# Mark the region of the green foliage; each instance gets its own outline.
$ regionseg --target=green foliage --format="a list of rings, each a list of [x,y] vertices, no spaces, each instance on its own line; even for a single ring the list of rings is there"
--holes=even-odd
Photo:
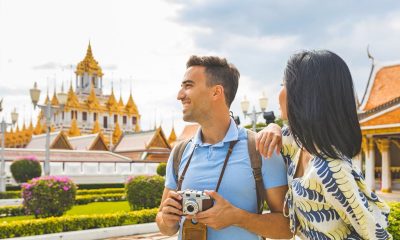
[[[0,207],[0,217],[11,216],[20,216],[25,215],[25,208],[22,206],[3,206],[5,207]]]
[[[48,176],[50,177],[35,178],[28,182],[22,185],[22,196],[24,200],[23,204],[29,213],[34,214],[36,218],[41,217],[60,216],[66,211],[70,209],[74,204],[76,193],[76,186],[69,178],[65,177],[58,177]]]
[[[82,195],[76,196],[75,203],[75,205],[81,205],[90,203],[95,202],[107,202],[124,201],[125,199],[125,193],[113,193],[111,194],[91,195]]]
[[[166,163],[160,163],[157,168],[157,170],[156,170],[158,175],[164,177],[166,174]]]
[[[129,178],[127,182],[125,187],[127,199],[129,203],[132,210],[136,210],[146,208],[151,208],[158,207],[160,204],[165,182],[164,178],[156,175],[157,176],[141,176],[133,177]]]
[[[78,185],[78,189],[82,190],[85,189],[89,190],[90,189],[97,189],[114,188],[124,188],[124,184],[122,183],[111,183],[109,184],[80,184]]]
[[[87,190],[82,190],[78,189],[77,192],[77,194],[78,196],[83,195],[95,195],[110,194],[125,193],[125,189],[123,188],[107,188],[103,189],[99,189]]]
[[[21,198],[21,191],[9,191],[5,192],[0,192],[0,199],[16,199]]]
[[[7,223],[0,223],[0,238],[7,238],[27,236],[38,235],[71,231],[75,231],[88,229],[109,227],[127,225],[145,223],[154,222],[158,209],[149,209],[138,211],[125,213],[103,214],[89,215],[75,216],[53,217],[45,219],[26,220]]]
[[[10,168],[12,175],[16,182],[20,183],[24,183],[34,178],[39,177],[40,177],[42,172],[41,167],[39,162],[36,158],[35,156],[28,156],[21,159],[16,160],[11,164]]]
[[[392,235],[394,240],[400,240],[400,202],[391,202],[393,203],[389,203],[391,209],[390,212],[388,219],[389,221],[389,225],[388,230],[391,234]]]
[[[268,125],[264,123],[256,123],[256,132],[259,132],[260,131]],[[276,118],[275,121],[276,125],[277,124],[281,127],[283,126],[284,122],[285,121],[280,118]],[[245,125],[242,127],[249,129],[253,130],[252,129],[252,124],[247,124],[249,125]]]

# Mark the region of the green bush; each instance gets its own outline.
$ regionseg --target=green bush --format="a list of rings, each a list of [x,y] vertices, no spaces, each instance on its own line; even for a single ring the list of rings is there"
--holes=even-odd
[[[154,222],[158,209],[150,209],[146,210],[137,211],[126,213],[104,214],[58,217],[52,217],[45,219],[27,220],[4,223],[0,223],[0,238],[7,238],[27,236],[38,235],[71,231],[75,231],[88,229],[109,227],[127,225],[145,223]]]
[[[108,184],[78,184],[77,188],[81,190],[86,189],[86,190],[93,189],[97,189],[114,188],[124,188],[124,184],[122,183],[112,183]]]
[[[74,204],[76,193],[76,186],[70,179],[66,177],[61,177],[49,176],[47,177],[35,178],[28,182],[22,185],[22,196],[24,200],[23,203],[29,214],[33,214],[36,218],[41,217],[60,216],[66,211],[70,209]]]
[[[26,157],[16,160],[11,164],[10,168],[12,175],[16,182],[20,183],[24,183],[34,178],[42,176],[41,175],[41,171],[42,173],[41,167],[39,162],[35,156],[26,156]]]
[[[107,188],[105,189],[100,189],[86,190],[82,190],[78,189],[77,192],[77,194],[78,196],[83,195],[93,195],[110,194],[120,194],[125,193],[125,189],[123,188]]]
[[[9,191],[5,192],[0,192],[0,199],[16,199],[21,198],[21,191]]]
[[[394,240],[400,240],[400,202],[391,202],[393,203],[389,203],[391,211],[390,209],[390,213],[388,218],[389,222],[388,232],[389,231],[392,235]]]
[[[160,163],[157,168],[157,170],[156,170],[158,175],[161,176],[163,176],[163,178],[166,174],[166,163]]]
[[[17,216],[21,216],[25,215],[25,209],[22,205],[20,206],[10,206],[0,207],[0,217],[8,217]]]
[[[75,203],[75,205],[82,205],[87,204],[93,202],[111,202],[122,201],[126,200],[125,195],[125,193],[114,193],[116,194],[112,194],[92,195],[84,195],[76,196]]]
[[[145,176],[129,177],[125,187],[126,193],[126,197],[132,210],[136,210],[146,208],[151,208],[158,207],[160,204],[165,182],[164,178],[156,175],[157,176]]]

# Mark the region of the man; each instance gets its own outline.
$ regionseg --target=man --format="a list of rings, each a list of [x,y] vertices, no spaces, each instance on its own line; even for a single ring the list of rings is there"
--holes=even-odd
[[[242,128],[238,127],[230,116],[229,108],[234,99],[238,87],[239,73],[235,66],[227,63],[226,59],[210,56],[203,57],[191,56],[187,63],[187,69],[177,99],[181,101],[183,106],[183,120],[190,122],[198,122],[201,127],[193,139],[186,147],[179,166],[179,177],[193,151],[193,155],[182,185],[182,190],[188,189],[201,190],[215,190],[230,142],[238,140],[229,159],[218,193],[214,191],[205,192],[214,199],[214,206],[206,211],[200,212],[193,217],[195,221],[206,224],[209,240],[239,239],[244,240],[259,239],[257,235],[273,238],[285,238],[290,237],[289,220],[282,215],[284,199],[287,188],[286,170],[283,161],[276,154],[270,159],[262,161],[262,170],[267,202],[272,213],[257,214],[257,200],[254,180],[247,146],[247,132]],[[156,221],[162,234],[173,235],[180,229],[185,218],[192,219],[191,217],[182,216],[181,196],[176,193],[177,181],[173,167],[173,154],[171,154],[167,166],[166,181],[159,212]]]

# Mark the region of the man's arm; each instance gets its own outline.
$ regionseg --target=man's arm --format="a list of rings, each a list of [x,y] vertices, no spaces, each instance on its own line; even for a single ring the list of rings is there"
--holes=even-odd
[[[271,188],[266,190],[266,200],[271,212],[270,213],[258,214],[250,213],[241,209],[237,209],[238,215],[237,221],[236,225],[247,230],[262,236],[270,238],[288,238],[292,237],[292,233],[290,231],[289,223],[289,219],[283,215],[284,200],[288,187],[286,186],[278,186],[280,187]]]
[[[283,216],[283,212],[284,198],[287,191],[287,186],[280,186],[272,188],[266,190],[268,207],[269,206],[271,211],[270,213],[260,214],[251,213],[236,207],[231,204],[214,191],[206,192],[209,195],[215,200],[215,205],[207,211],[201,212],[193,217],[198,221],[207,225],[208,226],[218,230],[233,225],[243,228],[258,235],[271,238],[288,238],[292,237],[289,226],[289,219]],[[192,217],[188,216],[186,217],[190,219]]]
[[[181,200],[181,196],[174,191],[165,187],[164,190],[159,210],[156,217],[156,221],[161,233],[165,235],[169,235],[170,236],[176,234],[179,229],[179,223],[181,218],[182,212],[182,207],[179,201]]]

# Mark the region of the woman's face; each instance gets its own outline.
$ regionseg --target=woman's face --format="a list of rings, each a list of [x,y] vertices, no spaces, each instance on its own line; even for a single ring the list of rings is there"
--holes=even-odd
[[[282,87],[279,94],[279,100],[281,115],[281,119],[283,120],[287,120],[287,100],[286,89],[285,82],[283,82]]]

